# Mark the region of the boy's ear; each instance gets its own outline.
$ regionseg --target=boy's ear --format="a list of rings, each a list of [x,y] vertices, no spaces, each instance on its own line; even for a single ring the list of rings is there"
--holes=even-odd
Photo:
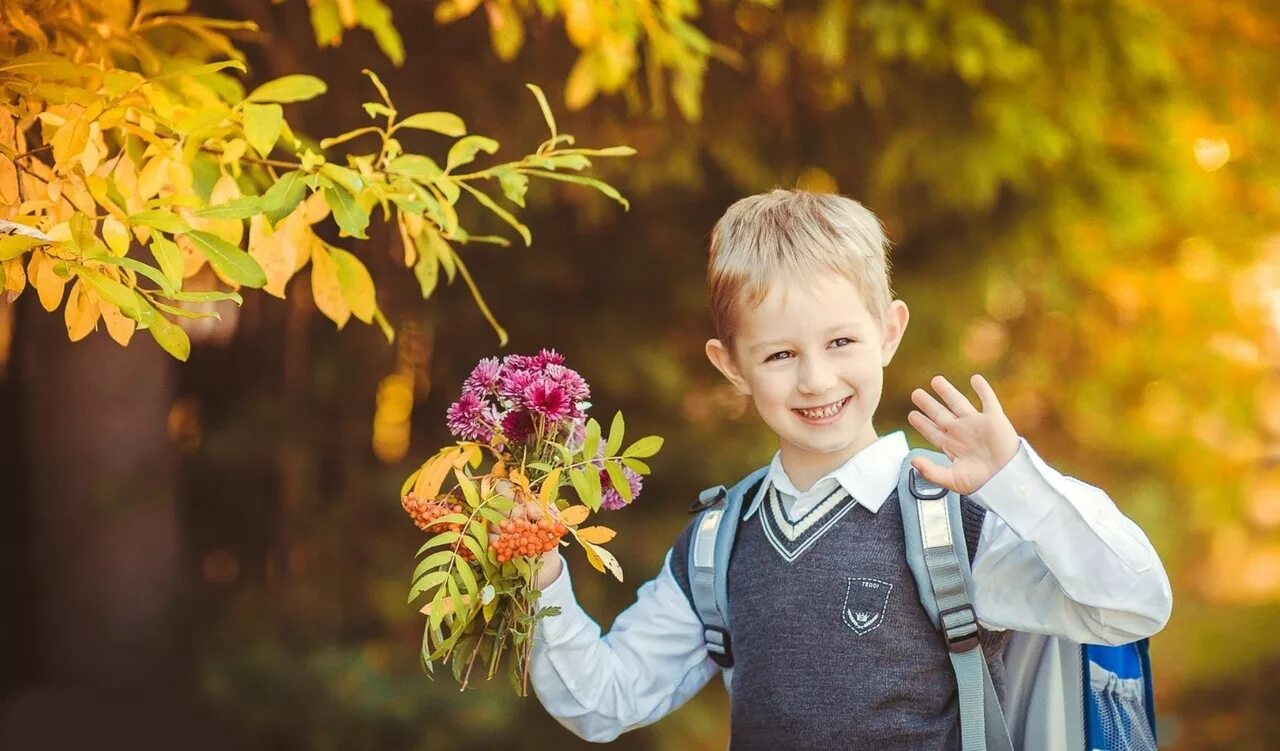
[[[909,311],[905,302],[901,300],[893,300],[886,311],[884,323],[882,346],[882,367],[887,367],[890,363],[900,344],[908,324],[909,318]]]
[[[743,394],[749,396],[751,392],[750,386],[741,373],[729,349],[718,339],[707,340],[705,347],[706,354],[711,363]]]

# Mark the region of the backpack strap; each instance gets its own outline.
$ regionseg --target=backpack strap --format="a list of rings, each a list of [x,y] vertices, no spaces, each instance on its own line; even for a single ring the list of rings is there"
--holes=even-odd
[[[728,566],[747,493],[767,474],[767,466],[755,471],[728,490],[721,485],[704,490],[692,510],[700,515],[695,525],[688,555],[688,567],[693,604],[702,622],[707,649],[713,661],[726,670],[731,669],[734,663],[729,629]]]
[[[913,458],[923,456],[944,467],[951,464],[943,454],[916,448],[905,458],[899,475],[898,494],[904,531],[908,564],[916,583],[922,605],[946,643],[957,681],[961,719],[962,750],[967,751],[1013,751],[1002,711],[978,636],[978,624],[969,591],[971,576],[964,533],[959,494],[928,481],[910,465]]]

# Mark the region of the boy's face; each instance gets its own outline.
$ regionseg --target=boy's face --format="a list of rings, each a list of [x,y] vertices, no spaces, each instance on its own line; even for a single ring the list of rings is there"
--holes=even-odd
[[[881,324],[871,313],[852,281],[835,275],[801,281],[783,279],[773,284],[758,307],[738,310],[738,327],[731,351],[717,339],[709,340],[706,349],[711,362],[743,393],[751,396],[761,417],[779,437],[784,465],[794,481],[806,476],[810,481],[839,465],[877,439],[872,420],[882,392],[883,372],[898,347],[909,316],[904,302],[893,300]]]

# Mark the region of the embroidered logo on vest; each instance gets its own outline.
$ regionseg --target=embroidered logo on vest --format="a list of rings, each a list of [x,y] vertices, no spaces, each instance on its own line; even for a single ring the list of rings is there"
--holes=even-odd
[[[843,612],[843,622],[858,635],[864,635],[880,626],[883,622],[893,584],[884,581],[860,577],[847,579],[847,589]]]

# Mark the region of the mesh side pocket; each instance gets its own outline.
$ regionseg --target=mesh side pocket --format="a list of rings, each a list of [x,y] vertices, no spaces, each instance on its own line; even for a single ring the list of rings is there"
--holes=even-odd
[[[1091,740],[1092,751],[1156,751],[1157,747],[1153,732],[1148,721],[1145,704],[1145,687],[1142,678],[1125,679],[1091,661],[1089,667],[1092,702],[1094,736]]]

